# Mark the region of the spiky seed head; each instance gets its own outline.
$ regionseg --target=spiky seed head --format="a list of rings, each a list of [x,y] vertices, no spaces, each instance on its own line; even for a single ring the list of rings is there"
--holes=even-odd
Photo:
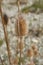
[[[37,49],[37,46],[35,44],[31,44],[33,45],[31,46],[33,50]]]
[[[6,25],[8,24],[8,17],[5,13],[3,16],[3,20],[5,26]]]
[[[27,51],[27,55],[28,57],[32,57],[34,54],[32,49],[28,49]]]
[[[17,20],[16,25],[16,32],[18,36],[23,36],[27,34],[27,25],[25,19],[24,20],[22,16],[21,15],[18,19],[20,20]],[[19,26],[18,24],[19,21]]]
[[[38,54],[38,50],[34,50],[34,56],[37,56]]]

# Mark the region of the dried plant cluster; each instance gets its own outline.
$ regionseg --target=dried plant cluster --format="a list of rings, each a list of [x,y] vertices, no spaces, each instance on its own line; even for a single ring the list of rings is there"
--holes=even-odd
[[[33,57],[31,56],[35,57],[33,56],[38,56],[38,50],[37,46],[33,44],[30,49],[27,50],[27,56],[29,57]]]
[[[1,8],[0,9],[1,15],[3,27],[5,38],[7,49],[8,54],[9,62],[10,65],[19,65],[23,64],[23,60],[22,62],[23,59],[22,58],[23,50],[25,46],[25,44],[23,40],[22,40],[25,35],[27,35],[28,31],[27,33],[27,27],[26,20],[22,17],[24,16],[19,15],[17,20],[16,23],[15,31],[18,37],[18,41],[20,38],[20,40],[17,45],[17,51],[16,52],[19,52],[15,55],[17,56],[13,59],[13,61],[12,63],[11,56],[11,55],[9,43],[7,31],[8,18],[9,17],[5,14],[3,14]],[[26,55],[25,53],[26,57],[28,57],[30,60],[30,62],[26,65],[35,65],[35,62],[33,61],[34,57],[37,57],[38,55],[38,47],[37,49],[36,45],[33,44],[30,49],[29,47],[26,51]],[[18,58],[18,54],[20,55]],[[0,6],[1,6],[1,5],[0,4]],[[18,51],[18,50],[19,50],[20,51]],[[31,59],[31,58],[32,58],[33,59]],[[24,63],[25,63],[25,62],[24,61]],[[2,63],[2,65],[3,65],[3,64]]]

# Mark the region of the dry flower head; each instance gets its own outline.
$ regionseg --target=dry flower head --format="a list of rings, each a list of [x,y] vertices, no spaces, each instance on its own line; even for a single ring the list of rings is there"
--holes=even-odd
[[[34,50],[34,56],[37,56],[38,54],[38,50]]]
[[[37,48],[38,47],[34,44],[31,46],[33,50],[36,50]]]
[[[34,54],[32,49],[28,49],[27,51],[27,55],[28,57],[32,57]]]
[[[18,19],[20,20],[17,20],[16,25],[16,32],[18,36],[23,36],[27,34],[27,27],[25,19],[24,20],[22,16],[21,15]],[[20,23],[18,23],[18,22],[19,22]],[[19,27],[18,25],[19,24]]]
[[[2,19],[3,19],[4,26],[5,25],[9,24],[8,23],[8,16],[5,14],[4,14]]]

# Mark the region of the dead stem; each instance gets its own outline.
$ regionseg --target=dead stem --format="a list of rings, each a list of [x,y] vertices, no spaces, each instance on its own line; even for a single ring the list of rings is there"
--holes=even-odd
[[[8,40],[7,28],[4,24],[3,15],[2,14],[1,5],[0,3],[0,8],[1,14],[2,22],[4,33],[6,43],[8,55],[10,65],[12,65],[11,62],[11,56],[10,50],[9,46],[10,48]]]
[[[20,0],[17,0],[18,4],[17,3],[18,7],[18,15],[20,12]]]
[[[19,65],[21,65],[21,49],[20,50],[20,54]],[[20,36],[20,32],[19,22],[18,20],[18,31]],[[20,43],[21,41],[21,35],[20,37],[19,35],[20,40]],[[21,43],[20,44],[20,48],[21,47]]]
[[[19,18],[20,8],[20,0],[16,0],[18,1],[18,18]],[[18,20],[18,32],[20,35],[20,30],[19,23],[19,19]],[[19,65],[21,65],[21,51],[20,49],[20,54]],[[19,37],[20,39],[20,36]]]
[[[20,0],[18,0],[18,17],[19,19],[20,8]],[[19,20],[18,18],[18,31],[19,35],[20,35],[20,29]],[[20,50],[20,54],[19,65],[21,65],[21,48]],[[21,41],[21,37],[19,36],[19,37]],[[21,45],[20,44],[20,46],[21,46]]]
[[[21,65],[21,52],[22,52],[21,48],[21,44],[22,38],[20,36],[20,56],[19,61],[19,65]]]
[[[19,61],[19,65],[21,65],[21,52],[22,54],[21,46],[22,38],[20,34],[21,29],[20,31],[21,27],[20,29],[19,18],[20,13],[21,15],[20,6],[20,0],[18,0],[18,30],[20,41],[20,56]]]

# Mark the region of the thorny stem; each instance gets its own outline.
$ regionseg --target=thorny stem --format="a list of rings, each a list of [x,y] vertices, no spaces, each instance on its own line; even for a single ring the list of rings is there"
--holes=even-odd
[[[19,20],[18,21],[18,29],[19,35],[20,35],[20,31]],[[20,57],[19,62],[20,64],[18,65],[21,65],[21,48],[20,50]],[[21,42],[22,39],[21,36],[19,36],[20,41]],[[20,43],[20,47],[21,47],[21,43]]]
[[[21,56],[22,52],[21,47],[21,43],[20,44],[20,60],[19,58],[20,62],[20,65],[21,65]],[[22,37],[20,37],[20,42],[23,42],[22,41]]]
[[[20,7],[19,8],[20,5],[19,0],[17,0],[18,10],[18,22],[17,20],[18,26],[18,32],[20,35],[20,30],[19,23],[19,19]],[[18,48],[17,46],[16,55],[18,54]],[[16,42],[18,42],[17,45],[18,47],[19,40]],[[18,37],[19,37],[19,36],[18,35]]]
[[[0,3],[0,8],[1,14],[2,22],[4,33],[6,43],[8,55],[9,60],[9,64],[12,65],[11,60],[11,55],[9,46],[8,37],[7,30],[6,26],[5,26],[3,21],[4,21],[2,17],[3,17],[1,8],[1,4]]]
[[[18,32],[20,36],[20,30],[19,19],[19,14],[21,13],[20,8],[20,0],[18,0]],[[20,54],[19,65],[21,65],[21,49],[20,50]],[[21,42],[22,40],[21,35],[20,37],[19,35],[20,41]],[[20,47],[21,47],[21,43],[20,43]]]

